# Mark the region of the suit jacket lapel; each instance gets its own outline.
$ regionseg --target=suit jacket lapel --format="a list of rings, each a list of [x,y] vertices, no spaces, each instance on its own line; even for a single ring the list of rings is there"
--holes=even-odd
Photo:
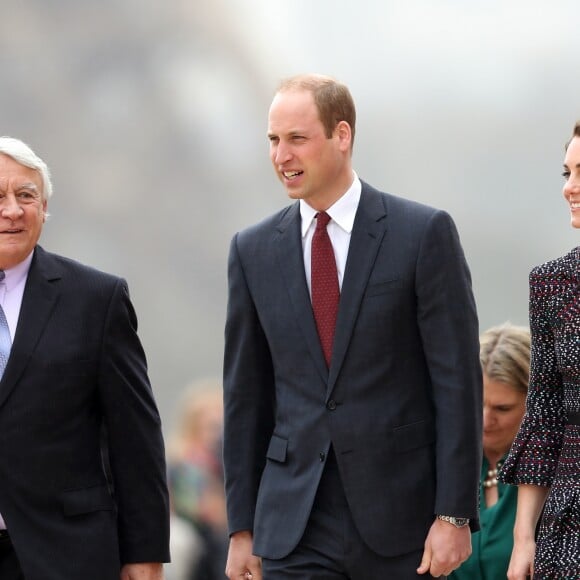
[[[333,352],[326,396],[330,396],[344,359],[360,306],[375,260],[386,230],[386,210],[382,195],[363,182],[361,196],[352,231],[347,261],[343,281],[333,348]]]
[[[301,220],[298,202],[289,208],[278,225],[275,245],[280,266],[281,274],[286,286],[290,301],[295,312],[297,321],[304,335],[306,343],[314,359],[317,368],[322,377],[326,381],[328,376],[328,372],[317,331],[305,274],[301,232]]]
[[[23,297],[15,336],[10,355],[4,374],[0,383],[0,406],[4,403],[16,385],[19,378],[26,367],[59,296],[56,286],[53,281],[61,277],[55,269],[50,258],[41,247],[37,246],[29,271]]]

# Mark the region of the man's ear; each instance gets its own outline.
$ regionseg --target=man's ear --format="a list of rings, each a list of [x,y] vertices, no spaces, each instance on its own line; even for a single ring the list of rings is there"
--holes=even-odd
[[[352,137],[352,133],[350,125],[345,121],[340,121],[337,125],[334,131],[335,135],[338,137],[340,149],[344,151],[348,151],[351,149]]]

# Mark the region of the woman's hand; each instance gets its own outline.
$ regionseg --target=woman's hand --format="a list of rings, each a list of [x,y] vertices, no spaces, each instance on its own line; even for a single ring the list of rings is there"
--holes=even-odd
[[[513,548],[507,575],[508,580],[524,580],[532,578],[533,574],[534,555],[536,546],[535,541],[531,538],[528,539],[516,541]]]

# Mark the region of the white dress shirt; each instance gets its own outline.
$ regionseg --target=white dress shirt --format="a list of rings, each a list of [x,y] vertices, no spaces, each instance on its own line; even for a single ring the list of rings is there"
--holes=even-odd
[[[12,341],[14,341],[25,286],[31,261],[33,256],[33,251],[23,262],[12,268],[5,270],[5,278],[0,284],[0,303],[4,311],[9,328]],[[6,529],[6,525],[0,513],[0,529]]]
[[[327,227],[327,231],[332,244],[335,257],[340,289],[342,285],[353,225],[361,194],[361,183],[357,175],[353,171],[353,182],[350,187],[326,212],[332,218]],[[302,230],[302,241],[305,271],[308,287],[311,295],[311,242],[316,227],[315,216],[318,212],[314,209],[304,200],[300,200],[300,207]]]
[[[10,331],[12,341],[14,341],[23,295],[28,273],[33,255],[32,252],[23,262],[12,268],[5,270],[5,278],[0,284],[0,303],[4,311]]]

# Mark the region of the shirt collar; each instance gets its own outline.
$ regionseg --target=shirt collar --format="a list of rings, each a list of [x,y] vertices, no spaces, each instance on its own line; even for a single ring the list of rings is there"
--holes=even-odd
[[[360,180],[355,172],[353,172],[353,182],[349,188],[326,212],[345,232],[351,234],[356,213],[360,199],[362,186]],[[305,201],[301,199],[300,206],[302,237],[304,237],[318,211],[314,209]]]
[[[4,283],[6,287],[6,291],[9,291],[21,283],[23,279],[25,279],[28,273],[34,252],[33,250],[22,262],[11,268],[5,270],[5,276]]]

